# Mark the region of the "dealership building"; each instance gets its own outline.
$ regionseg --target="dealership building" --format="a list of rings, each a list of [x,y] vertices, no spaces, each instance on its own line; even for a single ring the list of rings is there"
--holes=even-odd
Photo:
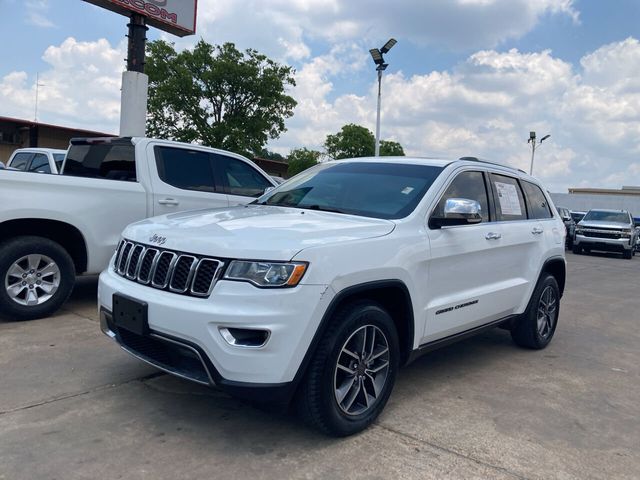
[[[587,211],[590,209],[606,209],[627,210],[635,217],[640,217],[640,186],[624,186],[620,189],[580,188],[569,188],[569,193],[552,193],[551,196],[556,206],[566,207],[574,211]]]
[[[74,137],[97,137],[112,136],[112,135],[100,132],[66,127],[19,119],[0,116],[0,161],[7,162],[14,150],[19,148],[34,147],[67,149],[69,144],[69,140]]]

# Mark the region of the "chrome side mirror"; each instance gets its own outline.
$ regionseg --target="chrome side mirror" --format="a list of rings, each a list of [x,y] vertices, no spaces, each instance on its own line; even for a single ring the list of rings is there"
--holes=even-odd
[[[451,226],[472,224],[476,224],[482,222],[481,207],[479,201],[461,198],[450,198],[445,201],[443,216],[433,215],[429,222],[430,227],[435,228],[440,228],[444,226]]]

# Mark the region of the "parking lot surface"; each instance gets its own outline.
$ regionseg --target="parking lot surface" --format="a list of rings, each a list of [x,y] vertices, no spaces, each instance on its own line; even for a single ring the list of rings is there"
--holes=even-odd
[[[400,478],[441,479],[445,478],[550,479],[577,478],[638,479],[640,475],[640,304],[639,294],[640,258],[626,261],[615,255],[579,256],[567,254],[569,271],[556,337],[543,352],[516,348],[505,330],[496,330],[428,354],[401,371],[389,404],[377,422],[364,433],[345,439],[327,438],[306,428],[292,415],[267,413],[217,391],[168,376],[131,357],[100,333],[95,303],[96,279],[81,280],[68,304],[53,318],[27,322],[0,322],[0,479],[165,479]]]

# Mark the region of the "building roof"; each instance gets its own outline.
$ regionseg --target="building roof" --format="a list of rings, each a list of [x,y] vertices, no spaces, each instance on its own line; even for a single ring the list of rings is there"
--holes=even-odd
[[[44,123],[40,122],[36,122],[28,120],[20,119],[9,117],[0,116],[0,122],[14,123],[22,126],[29,127],[37,126],[50,128],[83,134],[105,136],[110,137],[115,135],[106,133],[83,129]]]
[[[619,195],[640,196],[640,187],[634,186],[625,186],[621,189],[613,189],[591,188],[569,188],[569,194],[581,194],[604,195]]]

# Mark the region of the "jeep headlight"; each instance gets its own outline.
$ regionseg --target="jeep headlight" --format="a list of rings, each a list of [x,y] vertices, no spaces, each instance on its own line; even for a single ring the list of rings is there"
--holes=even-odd
[[[307,268],[308,263],[296,262],[272,262],[233,260],[224,275],[224,279],[240,281],[246,281],[260,287],[294,287],[300,282]]]

